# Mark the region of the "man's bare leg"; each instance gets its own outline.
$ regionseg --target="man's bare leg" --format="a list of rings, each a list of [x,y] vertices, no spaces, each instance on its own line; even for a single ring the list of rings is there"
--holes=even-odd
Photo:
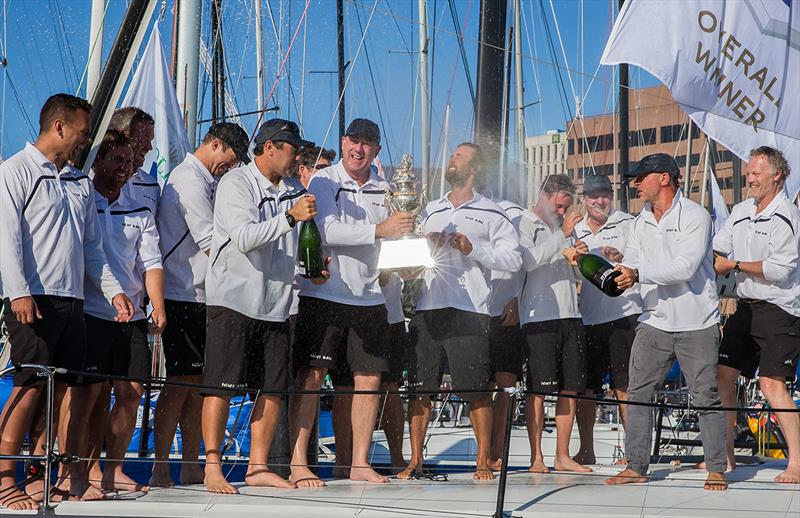
[[[21,450],[24,437],[30,427],[40,399],[45,388],[41,386],[20,387],[14,386],[0,416],[0,454],[7,455],[18,455]],[[38,504],[22,491],[16,487],[16,462],[11,460],[0,460],[0,504],[10,510],[34,510],[38,508]]]
[[[593,431],[596,419],[596,402],[588,400],[576,400],[576,421],[578,428],[580,439],[580,448],[578,454],[573,457],[573,460],[579,464],[596,464],[596,458],[593,443]],[[583,394],[588,397],[594,397],[594,390],[588,390]]]
[[[573,423],[575,419],[576,405],[577,401],[573,398],[559,396],[556,405],[556,426],[557,430],[556,453],[554,464],[556,471],[591,472],[591,468],[582,465],[572,459],[569,453],[569,448]],[[568,395],[574,395],[577,393],[570,391],[563,391],[562,393]]]
[[[396,393],[399,387],[397,383],[385,383],[381,383],[381,389],[394,392],[382,397],[386,399],[383,403],[382,417],[380,425],[384,432],[390,452],[391,464],[391,473],[397,473],[405,469],[406,465],[403,453],[404,433],[404,412],[400,395]]]
[[[623,427],[623,431],[626,427],[627,423],[627,416],[628,404],[619,404],[618,406],[619,416],[620,422]],[[618,401],[625,402],[628,400],[627,389],[622,389],[616,388],[613,389],[615,396]],[[624,455],[623,457],[616,460],[614,464],[619,465],[625,465],[628,463],[627,459]]]
[[[476,438],[477,448],[476,469],[473,475],[473,479],[478,480],[492,480],[493,474],[491,466],[492,425],[493,415],[492,400],[490,396],[486,396],[470,402],[470,417]]]
[[[295,484],[282,478],[268,468],[268,461],[269,451],[277,424],[280,411],[281,399],[277,396],[259,396],[255,402],[251,419],[251,445],[250,460],[245,477],[245,483],[249,486],[285,488],[289,489],[296,488]]]
[[[87,458],[90,454],[90,433],[89,424],[98,404],[98,399],[105,383],[95,383],[88,385],[81,385],[68,388],[62,403],[60,434],[59,438],[64,441],[64,449],[62,453],[72,454],[82,458]],[[91,483],[90,478],[88,461],[80,461],[62,465],[59,489],[65,491],[77,498],[85,500],[98,500],[104,497],[103,491]]]
[[[291,397],[289,410],[290,442],[292,446],[291,471],[289,480],[300,488],[323,487],[325,483],[311,471],[308,466],[307,450],[311,432],[317,413],[319,394],[298,394]],[[319,367],[303,367],[298,370],[294,388],[300,390],[319,391],[327,369]]]
[[[545,418],[544,407],[544,396],[536,395],[528,395],[526,403],[526,426],[529,439],[531,454],[531,464],[529,471],[536,473],[549,473],[549,468],[545,465],[541,445]]]
[[[204,472],[198,461],[200,452],[200,444],[202,436],[201,429],[202,398],[197,389],[190,389],[185,399],[181,413],[180,422],[182,445],[182,462],[180,473],[180,482],[185,485],[200,484],[204,479]],[[195,383],[201,383],[202,376],[191,377],[196,379]]]
[[[503,449],[503,445],[507,423],[508,407],[510,396],[505,392],[497,392],[494,401],[491,441],[491,468],[496,471],[501,468],[501,460]],[[517,376],[515,373],[505,372],[495,372],[494,377],[497,388],[509,388],[516,386]]]
[[[103,471],[101,487],[105,490],[136,491],[149,491],[149,486],[139,484],[123,472],[123,461],[135,427],[138,409],[144,388],[142,383],[126,381],[113,381],[115,401],[109,417],[109,431],[107,439],[107,455]]]
[[[206,453],[206,459],[204,483],[208,492],[226,494],[237,494],[238,490],[226,480],[222,470],[221,445],[229,413],[229,397],[207,395],[203,398],[202,413],[202,430]]]
[[[736,388],[736,381],[740,375],[740,371],[731,367],[723,365],[718,365],[717,371],[718,387],[719,396],[723,407],[737,407]],[[726,425],[726,442],[727,470],[731,471],[735,469],[736,465],[734,444],[737,415],[735,411],[725,411]],[[692,466],[696,469],[706,469],[706,464],[704,460]]]
[[[431,410],[431,404],[429,396],[424,396],[420,398],[413,398],[409,399],[408,410],[408,415],[410,431],[411,453],[411,458],[408,466],[397,474],[397,479],[408,479],[423,472],[423,458],[424,442],[430,420]]]
[[[350,471],[350,480],[377,483],[388,483],[388,478],[377,473],[370,465],[370,450],[378,412],[379,394],[355,394],[353,397],[351,413],[353,441],[352,456],[353,461]],[[355,391],[374,391],[379,389],[381,376],[380,372],[375,373],[355,372],[354,377]]]
[[[350,468],[352,461],[352,419],[351,414],[353,394],[339,394],[333,396],[332,419],[336,450],[335,465],[333,469],[333,478],[349,478]],[[336,389],[345,392],[352,392],[354,386],[337,386]]]
[[[110,406],[111,384],[108,382],[99,383],[99,392],[90,419],[88,451],[88,472],[89,482],[98,489],[101,489],[103,474],[100,462],[103,447],[108,431],[110,416]]]
[[[788,448],[788,462],[786,470],[776,476],[774,480],[778,482],[795,484],[800,483],[800,416],[793,412],[776,412],[775,414],[784,437]],[[784,380],[776,377],[760,376],[759,381],[760,387],[772,408],[779,409],[797,409],[796,405],[788,391]]]

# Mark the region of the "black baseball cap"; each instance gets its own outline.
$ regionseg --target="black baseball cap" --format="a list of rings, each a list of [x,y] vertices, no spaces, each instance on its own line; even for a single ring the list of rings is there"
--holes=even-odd
[[[676,161],[672,156],[665,153],[657,153],[646,156],[640,160],[636,168],[632,170],[623,173],[623,177],[627,179],[631,179],[641,175],[652,173],[667,173],[676,178],[680,177],[680,170]]]
[[[380,144],[381,136],[379,128],[373,121],[362,118],[357,118],[352,121],[345,132],[345,136],[358,138],[373,142],[376,144]]]
[[[597,174],[593,174],[584,177],[583,190],[583,195],[589,195],[601,192],[613,192],[612,184],[611,183],[607,176]]]
[[[248,153],[249,143],[249,137],[247,133],[242,127],[234,123],[223,122],[212,125],[207,133],[217,138],[233,149],[238,159],[247,165],[250,161]]]
[[[298,149],[305,147],[314,147],[315,143],[311,141],[305,140],[301,137],[299,129],[296,123],[287,120],[275,118],[267,121],[259,128],[254,140],[254,145],[257,146],[261,145],[268,141],[277,142],[286,142]]]

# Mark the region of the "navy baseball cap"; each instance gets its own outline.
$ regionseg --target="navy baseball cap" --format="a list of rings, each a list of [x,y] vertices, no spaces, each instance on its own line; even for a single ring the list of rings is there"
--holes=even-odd
[[[372,142],[376,144],[380,144],[381,136],[378,126],[371,120],[361,118],[357,118],[352,121],[345,132],[345,136],[359,138]]]
[[[680,177],[680,169],[677,162],[672,156],[665,153],[657,153],[646,156],[640,160],[636,168],[632,170],[623,173],[623,177],[627,179],[631,179],[641,175],[652,173],[667,173],[676,178]]]
[[[583,195],[589,195],[601,192],[613,192],[612,185],[608,177],[603,175],[594,174],[584,177],[583,190]]]
[[[296,123],[287,120],[275,118],[267,121],[259,128],[254,140],[254,145],[257,146],[261,145],[268,141],[277,142],[286,142],[298,149],[305,147],[314,147],[316,143],[304,139],[300,136],[300,132]]]

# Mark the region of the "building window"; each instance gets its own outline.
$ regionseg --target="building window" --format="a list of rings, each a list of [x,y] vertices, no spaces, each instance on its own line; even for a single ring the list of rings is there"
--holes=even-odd
[[[630,147],[652,145],[656,143],[656,128],[648,128],[630,132],[629,137]]]
[[[569,139],[568,142],[568,154],[570,155],[574,155],[575,151],[575,140],[573,139]]]
[[[663,126],[660,129],[661,143],[668,143],[686,139],[687,135],[687,124],[677,124],[673,125]],[[699,137],[700,133],[699,127],[693,123],[692,128],[692,138],[695,139]]]

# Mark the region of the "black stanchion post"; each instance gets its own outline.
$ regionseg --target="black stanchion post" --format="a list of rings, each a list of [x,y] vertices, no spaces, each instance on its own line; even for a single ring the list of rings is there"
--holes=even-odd
[[[517,389],[513,387],[508,389],[503,389],[503,392],[507,393],[509,397],[507,419],[502,457],[502,461],[501,470],[498,487],[497,502],[494,518],[504,518],[504,511],[503,511],[508,472],[508,466],[510,451],[510,443],[513,424],[514,410],[516,401]]]
[[[144,390],[144,403],[142,417],[142,423],[140,431],[139,451],[137,455],[141,458],[147,457],[149,452],[148,443],[149,445],[150,426],[151,388],[151,384],[149,381],[145,383]]]
[[[659,457],[661,438],[663,421],[664,413],[664,407],[659,405],[656,413],[655,426],[655,434],[652,457]]]

